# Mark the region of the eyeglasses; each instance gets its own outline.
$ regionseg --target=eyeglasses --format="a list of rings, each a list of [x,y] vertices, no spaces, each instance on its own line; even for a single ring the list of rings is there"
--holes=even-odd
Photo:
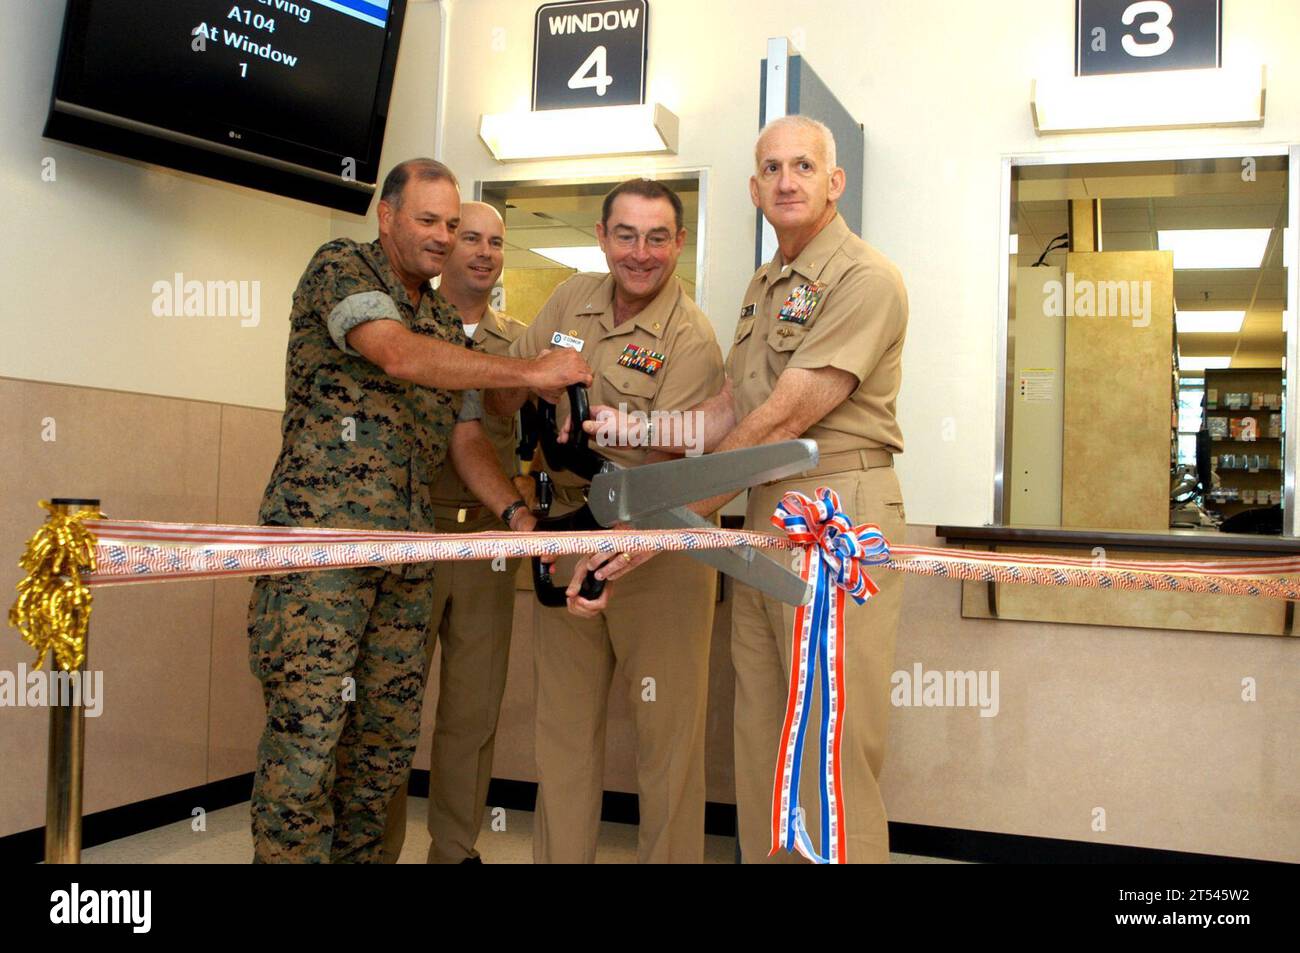
[[[622,249],[631,249],[637,247],[643,238],[648,248],[659,250],[666,248],[673,242],[673,236],[669,233],[657,230],[649,233],[640,233],[629,229],[616,231],[608,237],[615,246]]]

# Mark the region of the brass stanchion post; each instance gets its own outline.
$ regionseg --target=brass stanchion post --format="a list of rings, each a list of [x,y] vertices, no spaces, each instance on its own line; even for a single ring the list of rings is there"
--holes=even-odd
[[[87,671],[84,658],[78,668],[64,674],[70,685],[75,681],[78,691],[66,694],[51,692],[46,804],[45,863],[75,864],[80,862],[82,826],[84,751],[84,708],[81,703],[80,683]],[[51,499],[51,511],[55,514],[69,515],[84,510],[99,511],[98,499]]]

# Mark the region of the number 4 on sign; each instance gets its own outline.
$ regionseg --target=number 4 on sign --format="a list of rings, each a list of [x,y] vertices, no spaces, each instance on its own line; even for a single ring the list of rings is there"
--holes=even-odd
[[[574,90],[594,87],[598,96],[604,96],[609,86],[612,82],[612,77],[607,73],[606,58],[606,49],[605,45],[598,45],[569,79],[567,84],[569,89]],[[594,75],[588,76],[589,71]]]

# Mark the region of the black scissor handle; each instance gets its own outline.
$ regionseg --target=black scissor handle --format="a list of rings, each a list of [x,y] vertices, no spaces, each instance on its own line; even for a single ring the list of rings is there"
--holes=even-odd
[[[584,453],[589,451],[589,436],[582,425],[591,419],[588,388],[579,384],[570,384],[567,389],[571,410],[568,442],[575,452]]]
[[[559,587],[553,582],[550,565],[543,563],[539,557],[533,557],[533,580],[535,593],[540,604],[547,607],[564,607],[567,603],[567,589]],[[594,570],[589,570],[584,577],[579,593],[584,599],[595,600],[599,598],[605,586],[605,581],[596,578]]]
[[[547,607],[564,607],[567,603],[566,588],[557,586],[552,577],[550,565],[542,562],[540,557],[534,556],[532,560],[532,571],[535,594],[540,604]],[[558,517],[552,517],[538,520],[536,531],[583,531],[601,528],[592,516],[588,508],[584,505],[580,510]],[[595,570],[588,570],[579,590],[581,597],[591,600],[599,599],[607,581],[595,578]]]
[[[539,439],[547,466],[552,470],[566,470],[588,481],[595,477],[605,460],[591,448],[588,435],[581,424],[590,418],[590,407],[587,390],[583,385],[572,384],[567,389],[571,407],[569,440],[562,444],[558,442],[555,405],[539,399],[538,406],[541,422],[538,429]]]

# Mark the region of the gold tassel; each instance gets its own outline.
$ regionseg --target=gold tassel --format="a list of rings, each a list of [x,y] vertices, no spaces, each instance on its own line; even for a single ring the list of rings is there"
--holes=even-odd
[[[51,512],[47,521],[29,540],[19,566],[29,573],[17,586],[19,594],[8,615],[9,625],[18,629],[24,641],[37,651],[36,670],[42,668],[48,652],[53,651],[57,665],[64,671],[77,671],[85,661],[86,643],[92,598],[89,588],[81,580],[82,571],[95,571],[95,538],[82,524],[85,519],[103,519],[103,514],[96,509],[67,514],[56,512],[48,501],[41,501],[39,506]]]

